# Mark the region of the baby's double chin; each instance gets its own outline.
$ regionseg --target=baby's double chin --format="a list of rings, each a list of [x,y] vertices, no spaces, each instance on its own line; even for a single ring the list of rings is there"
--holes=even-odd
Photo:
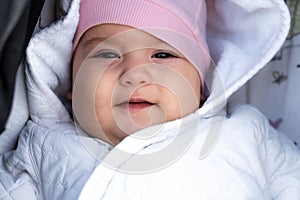
[[[157,104],[141,103],[142,104],[134,105],[119,105],[121,106],[115,108],[114,111],[114,119],[116,123],[116,124],[122,131],[128,135],[129,135],[144,128],[167,121],[166,114],[162,108]]]
[[[152,121],[150,111],[152,108],[156,106],[157,105],[147,102],[123,102],[125,103],[118,104],[116,107],[116,111],[114,114],[115,120],[120,122],[122,125],[123,123],[122,122],[128,122],[126,123],[127,125],[125,126],[131,126],[135,128],[133,129],[140,129],[151,125]]]

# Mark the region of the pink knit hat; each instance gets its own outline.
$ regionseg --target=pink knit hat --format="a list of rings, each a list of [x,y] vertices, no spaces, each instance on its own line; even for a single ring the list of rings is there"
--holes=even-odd
[[[80,9],[80,17],[78,26],[74,37],[73,46],[74,50],[78,44],[80,39],[87,30],[92,27],[101,24],[110,23],[126,25],[143,30],[168,43],[179,51],[196,67],[203,79],[209,65],[210,59],[208,48],[206,41],[206,5],[205,0],[191,0],[187,1],[183,0],[81,0]]]

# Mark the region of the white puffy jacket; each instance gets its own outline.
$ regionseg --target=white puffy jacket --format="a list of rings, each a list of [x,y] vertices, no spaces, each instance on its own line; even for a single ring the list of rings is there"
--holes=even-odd
[[[300,199],[300,153],[290,140],[270,127],[268,120],[251,106],[226,104],[227,100],[231,95],[254,75],[273,57],[284,41],[289,27],[289,16],[288,11],[282,0],[263,0],[259,1],[241,0],[207,0],[208,10],[207,38],[212,56],[217,65],[211,76],[209,87],[210,97],[200,109],[184,118],[146,128],[126,138],[114,148],[105,143],[86,136],[75,126],[67,109],[67,104],[64,96],[70,87],[70,62],[72,54],[72,41],[78,21],[79,0],[72,0],[67,16],[37,33],[33,36],[27,49],[26,64],[19,68],[12,111],[4,131],[0,136],[0,199],[148,199],[283,199]],[[155,132],[155,136],[140,140],[138,136],[146,136]]]

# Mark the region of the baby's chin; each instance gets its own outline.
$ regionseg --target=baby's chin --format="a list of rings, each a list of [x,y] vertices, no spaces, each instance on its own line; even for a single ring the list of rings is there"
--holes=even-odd
[[[140,130],[148,127],[154,125],[168,121],[166,114],[162,108],[161,110],[161,106],[153,105],[148,108],[144,108],[140,110],[128,111],[121,110],[117,108],[114,112],[114,119],[116,124],[119,128],[121,130],[128,135],[130,135]]]
[[[156,136],[156,131],[151,130],[151,133],[147,131],[141,131],[152,126],[165,123],[182,117],[182,113],[177,111],[177,114],[172,113],[172,115],[167,115],[168,112],[161,107],[162,106],[154,105],[153,106],[139,110],[135,108],[130,112],[122,108],[117,108],[119,107],[113,109],[113,123],[111,120],[108,124],[103,124],[107,120],[103,120],[102,127],[106,138],[108,139],[110,143],[115,145],[120,142],[128,136],[132,135],[137,138],[143,139]]]

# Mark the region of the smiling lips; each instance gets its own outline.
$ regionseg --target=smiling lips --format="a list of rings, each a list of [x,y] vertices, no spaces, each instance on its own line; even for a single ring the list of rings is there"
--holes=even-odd
[[[139,111],[145,108],[146,108],[150,107],[155,104],[144,99],[137,98],[133,98],[129,100],[119,104],[116,106],[119,106],[124,109],[128,110],[130,112],[134,113]]]

